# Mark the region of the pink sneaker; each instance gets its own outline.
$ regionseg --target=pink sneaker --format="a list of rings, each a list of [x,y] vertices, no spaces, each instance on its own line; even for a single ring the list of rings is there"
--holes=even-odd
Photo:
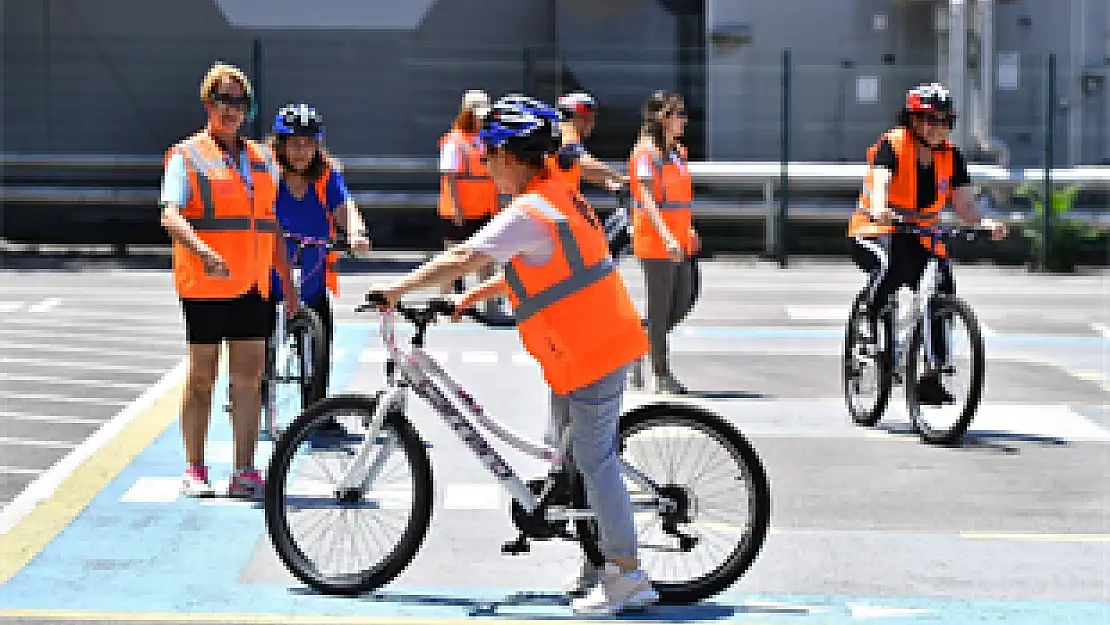
[[[181,493],[187,497],[211,497],[216,494],[208,478],[208,467],[204,466],[197,466],[189,465],[182,478]]]
[[[235,470],[232,474],[228,488],[228,496],[236,498],[256,499],[260,499],[264,496],[265,483],[259,473],[253,468]]]

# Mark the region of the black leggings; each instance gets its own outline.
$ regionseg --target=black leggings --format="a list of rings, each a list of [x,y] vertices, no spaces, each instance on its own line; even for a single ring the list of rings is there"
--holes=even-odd
[[[909,233],[897,233],[875,237],[854,237],[851,256],[857,265],[871,276],[866,289],[866,311],[874,337],[877,326],[877,317],[881,308],[898,288],[905,285],[916,291],[919,282],[931,256],[921,243],[917,235]],[[936,316],[931,319],[930,332],[932,353],[941,363],[948,357],[946,328],[941,317]],[[940,262],[939,281],[936,288],[939,293],[951,295],[955,293],[955,285],[948,262]]]

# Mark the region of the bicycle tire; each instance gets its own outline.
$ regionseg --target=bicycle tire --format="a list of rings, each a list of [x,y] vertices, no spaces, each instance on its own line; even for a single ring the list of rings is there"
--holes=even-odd
[[[382,562],[370,570],[329,578],[323,577],[296,545],[290,532],[284,501],[286,482],[294,453],[312,429],[313,423],[339,411],[352,415],[359,415],[360,424],[372,416],[377,404],[376,398],[359,395],[337,395],[320,401],[301,414],[288,429],[276,446],[268,468],[264,499],[264,507],[267,531],[274,549],[287,570],[303,583],[323,594],[339,596],[355,596],[366,593],[386,585],[407,568],[421,547],[429,529],[433,503],[433,480],[432,467],[424,443],[410,422],[400,412],[389,411],[383,426],[397,435],[412,470],[415,489],[413,510],[407,526],[396,546]]]
[[[970,426],[981,400],[985,371],[985,352],[980,326],[974,312],[966,302],[955,296],[935,296],[929,310],[933,312],[948,309],[965,323],[972,347],[971,382],[966,403],[959,417],[951,428],[941,430],[933,428],[921,418],[921,407],[917,394],[917,380],[910,378],[916,370],[922,354],[926,319],[922,319],[915,327],[911,336],[907,358],[905,390],[907,409],[911,422],[921,438],[927,443],[944,445],[951,444],[962,438]]]
[[[729,446],[747,470],[752,484],[751,502],[752,508],[751,530],[721,565],[707,575],[697,579],[676,583],[652,582],[659,595],[661,603],[676,605],[692,604],[713,596],[725,590],[745,574],[760,552],[768,532],[771,508],[770,487],[765,470],[754,448],[743,434],[718,415],[696,406],[667,403],[656,403],[639,407],[622,415],[620,421],[620,449],[623,450],[626,436],[645,423],[654,421],[672,426],[685,421],[697,423],[700,429],[712,431],[723,442]],[[595,566],[602,566],[604,559],[599,547],[595,521],[580,519],[575,521],[576,534],[586,559]],[[572,481],[572,508],[587,509],[585,490],[579,474]]]
[[[289,322],[288,331],[295,336],[295,348],[297,352],[300,378],[299,387],[303,411],[325,397],[327,391],[323,383],[323,376],[317,373],[330,366],[327,355],[326,337],[322,320],[316,312],[302,305]],[[303,346],[308,343],[311,360],[307,367]]]
[[[858,327],[864,316],[864,305],[866,301],[866,289],[855,297],[846,327],[844,346],[842,356],[842,389],[847,408],[854,423],[864,427],[874,427],[882,417],[889,403],[893,386],[893,364],[892,360],[893,322],[888,308],[884,308],[878,319],[884,330],[884,339],[882,351],[878,356],[877,391],[874,405],[869,411],[862,411],[852,402],[853,392],[851,387],[855,370],[853,356],[853,352],[859,339]]]

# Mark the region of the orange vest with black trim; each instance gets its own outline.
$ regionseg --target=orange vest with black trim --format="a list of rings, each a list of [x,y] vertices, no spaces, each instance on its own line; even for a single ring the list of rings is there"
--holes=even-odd
[[[664,157],[656,147],[641,144],[633,150],[629,163],[629,171],[633,173],[632,196],[634,200],[632,215],[632,248],[635,256],[644,259],[664,259],[668,257],[664,241],[644,207],[639,186],[644,180],[635,177],[637,173],[637,161],[644,155],[649,155],[652,169],[649,188],[663,220],[670,233],[688,255],[692,253],[692,215],[691,204],[693,192],[692,181],[687,165],[685,148],[679,148],[678,153],[680,164],[676,164],[670,157]]]
[[[555,393],[564,395],[593,383],[647,353],[649,344],[640,316],[610,255],[604,231],[591,206],[558,174],[548,172],[537,177],[512,204],[525,210],[530,217],[547,228],[553,241],[551,258],[541,265],[530,265],[515,257],[505,267],[505,279],[523,345],[539,362],[546,381]]]
[[[887,187],[887,206],[912,223],[925,226],[935,225],[943,208],[948,204],[952,194],[951,183],[954,173],[954,159],[951,145],[946,143],[945,148],[933,150],[933,168],[937,187],[935,200],[928,207],[917,208],[917,168],[916,142],[905,128],[899,127],[885,133],[867,152],[867,165],[872,166],[882,138],[886,139],[892,146],[898,166]],[[870,218],[870,211],[873,207],[871,194],[873,186],[873,170],[869,169],[865,177],[856,209],[851,217],[848,230],[848,236],[871,237],[892,233],[895,226],[876,223]],[[938,240],[935,252],[942,255],[946,253],[944,245]],[[921,236],[922,245],[929,247],[929,237]]]
[[[329,239],[334,242],[337,238],[337,232],[336,215],[326,206],[327,196],[327,184],[330,178],[332,170],[329,166],[314,184],[317,200],[324,209],[329,226]],[[334,296],[339,296],[339,283],[337,265],[339,256],[338,252],[332,250],[327,253],[324,263],[325,279],[326,288],[332,292]]]
[[[472,136],[457,130],[453,130],[442,136],[439,142],[440,151],[448,141],[456,141],[461,147],[461,158],[458,171],[451,174],[441,174],[441,190],[438,208],[439,216],[447,220],[453,218],[457,209],[465,219],[478,219],[494,214],[498,211],[498,191],[485,163],[482,149],[474,145]],[[448,185],[452,185],[453,204],[449,199],[447,192]]]
[[[182,214],[202,241],[223,258],[230,273],[229,277],[213,277],[206,274],[202,260],[177,241],[173,245],[173,267],[176,290],[181,298],[234,298],[256,288],[263,298],[269,297],[275,247],[278,243],[279,227],[274,210],[277,188],[277,166],[268,148],[246,139],[244,145],[250,165],[252,192],[242,179],[236,165],[230,165],[224,153],[207,131],[202,131],[171,147],[165,155],[166,163],[175,152],[185,158],[190,193]]]

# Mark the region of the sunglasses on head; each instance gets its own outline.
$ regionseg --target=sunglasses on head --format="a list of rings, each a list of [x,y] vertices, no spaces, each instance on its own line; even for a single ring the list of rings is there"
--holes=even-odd
[[[249,96],[243,95],[236,95],[223,92],[217,92],[212,94],[211,100],[215,103],[237,108],[246,108],[250,102]]]

